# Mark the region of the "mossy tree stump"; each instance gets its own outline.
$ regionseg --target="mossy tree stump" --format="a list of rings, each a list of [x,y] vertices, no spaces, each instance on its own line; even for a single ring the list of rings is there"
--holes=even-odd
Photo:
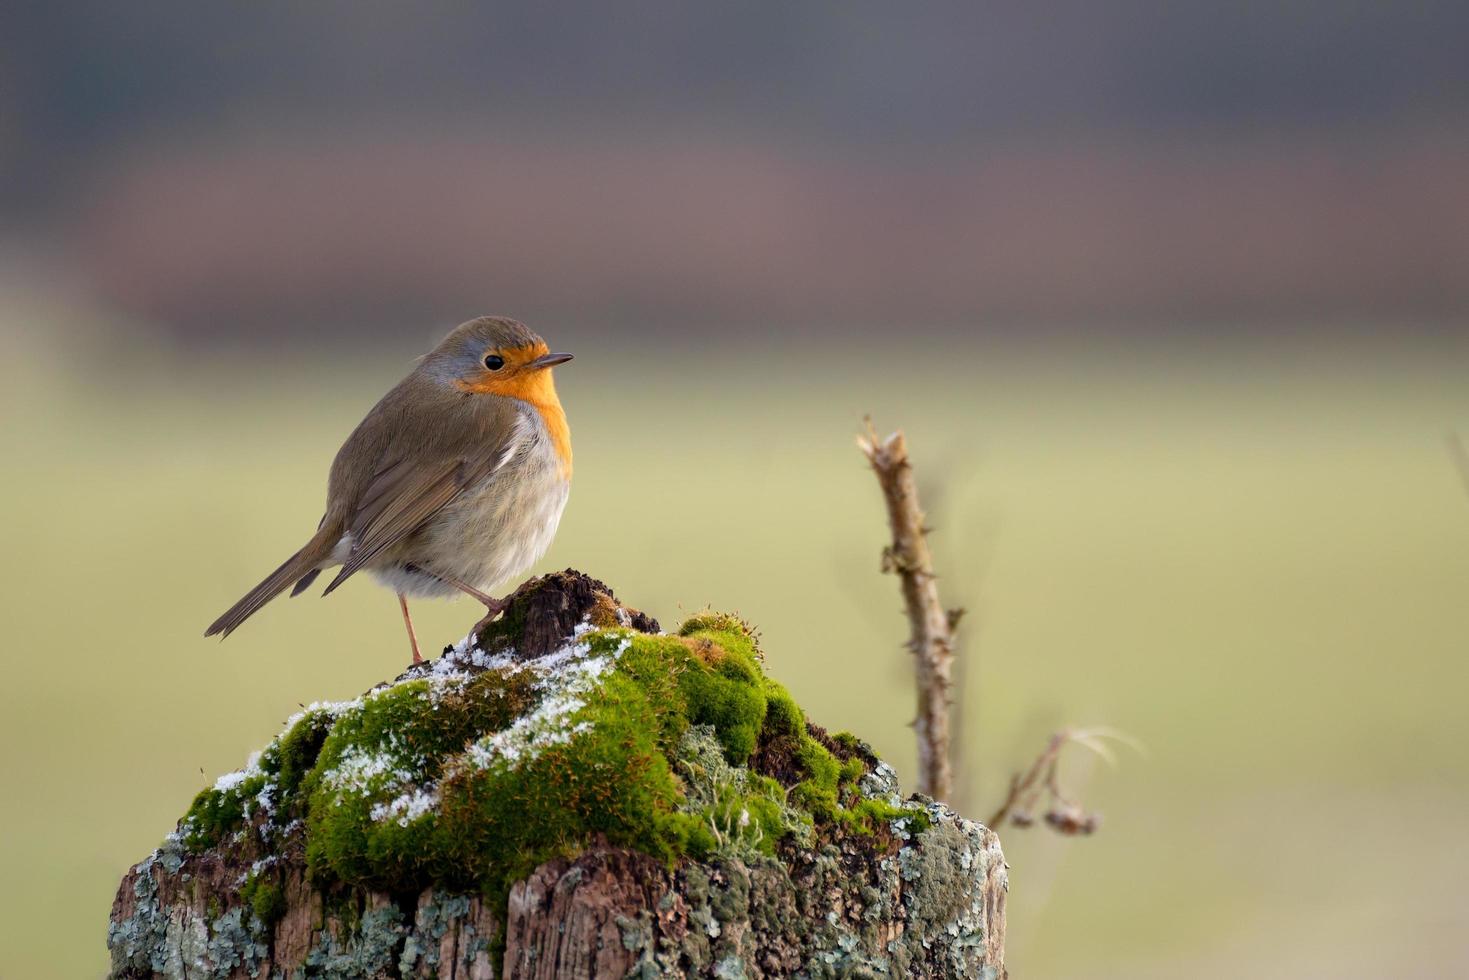
[[[311,705],[243,769],[206,788],[161,847],[124,876],[107,932],[114,978],[360,978],[811,977],[1002,977],[1006,866],[994,833],[920,796],[901,800],[893,771],[852,735],[830,735],[808,721],[784,688],[764,675],[754,633],[733,616],[695,615],[670,636],[594,579],[568,570],[523,585],[501,618],[428,662],[350,702]]]

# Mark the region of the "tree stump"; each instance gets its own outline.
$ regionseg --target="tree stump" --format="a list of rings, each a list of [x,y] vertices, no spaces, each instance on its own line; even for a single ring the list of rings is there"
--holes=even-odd
[[[205,790],[158,850],[127,872],[114,903],[108,933],[113,978],[419,978],[559,980],[594,977],[1002,977],[1006,867],[994,833],[923,797],[900,798],[894,772],[851,734],[830,735],[807,720],[781,686],[764,676],[754,633],[732,616],[696,615],[671,636],[587,575],[569,571],[531,581],[517,591],[503,616],[443,654],[350,702],[312,705],[244,768]]]

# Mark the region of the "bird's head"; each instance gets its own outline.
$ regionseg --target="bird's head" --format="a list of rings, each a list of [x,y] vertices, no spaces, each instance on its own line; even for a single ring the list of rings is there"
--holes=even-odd
[[[519,321],[507,317],[481,316],[457,326],[424,360],[422,370],[439,381],[466,393],[502,395],[534,403],[554,402],[556,398],[551,368],[572,359],[571,353],[553,353],[542,339]]]

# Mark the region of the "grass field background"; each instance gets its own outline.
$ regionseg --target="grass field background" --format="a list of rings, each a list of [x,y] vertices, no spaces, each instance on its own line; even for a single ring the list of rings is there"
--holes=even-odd
[[[1003,831],[1011,871],[1009,964],[1014,977],[1445,976],[1469,972],[1466,807],[1469,803],[1469,498],[1444,448],[1445,430],[1469,425],[1466,343],[1451,338],[1398,342],[1388,326],[1356,341],[1112,346],[1076,339],[1026,347],[960,340],[844,349],[729,345],[640,355],[590,331],[557,377],[573,426],[577,476],[561,532],[543,568],[577,566],[669,624],[707,604],[739,612],[762,628],[770,669],[822,725],[856,731],[912,776],[911,689],[896,582],[877,573],[885,529],[877,490],[852,442],[864,413],[905,429],[930,499],[946,600],[969,607],[963,638],[962,807],[981,818],[1051,729],[1066,722],[1114,724],[1148,745],[1116,771],[1071,758],[1067,778],[1105,818],[1095,838],[1062,840],[1041,829]],[[320,514],[326,468],[341,439],[426,342],[418,336],[391,350],[176,351],[108,326],[89,332],[43,311],[9,314],[0,377],[6,683],[0,686],[0,868],[0,978],[100,977],[108,909],[119,876],[162,838],[201,786],[245,761],[303,701],[352,696],[402,668],[408,654],[392,595],[364,579],[327,599],[278,600],[224,645],[201,638],[204,626],[308,536]],[[457,640],[480,613],[464,602],[418,604],[418,627],[427,648]]]

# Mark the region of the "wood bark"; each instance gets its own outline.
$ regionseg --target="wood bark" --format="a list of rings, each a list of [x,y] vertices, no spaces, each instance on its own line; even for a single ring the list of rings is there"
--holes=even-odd
[[[575,858],[550,861],[512,887],[506,903],[433,888],[411,897],[364,889],[318,889],[299,865],[286,870],[284,912],[269,928],[259,929],[236,896],[239,867],[211,857],[174,863],[167,853],[143,861],[124,877],[111,913],[112,980],[256,980],[297,977],[318,980],[589,980],[595,978],[745,977],[750,978],[885,976],[954,980],[1003,977],[1008,872],[994,833],[935,806],[936,823],[912,844],[874,848],[871,841],[847,840],[822,852],[794,850],[777,859],[755,856],[667,866],[641,853],[599,844]]]
[[[837,739],[807,721],[807,734],[844,763],[862,763],[847,802],[874,804],[902,814],[859,829],[834,820],[797,824],[772,848],[760,848],[743,837],[722,835],[715,850],[669,864],[596,835],[567,845],[570,856],[546,861],[504,893],[486,894],[447,867],[430,881],[386,890],[366,878],[353,883],[311,872],[302,820],[287,825],[280,839],[263,834],[264,814],[206,847],[188,844],[183,826],[122,878],[108,928],[112,980],[365,980],[378,978],[460,980],[578,980],[596,977],[802,977],[894,976],[925,978],[1002,978],[1008,871],[995,833],[933,801],[901,798],[896,773],[853,737]],[[606,586],[570,569],[524,585],[510,614],[481,630],[475,655],[534,660],[557,652],[591,623],[616,623],[642,632],[657,633],[658,623],[619,602]],[[722,766],[727,786],[756,776],[790,787],[802,777],[785,735],[763,735],[747,764],[731,768],[708,725],[711,755],[687,772],[688,785]],[[435,666],[412,666],[404,677],[423,678]]]
[[[917,693],[917,710],[914,724],[919,756],[919,792],[941,801],[950,798],[953,777],[950,750],[950,713],[955,626],[963,610],[946,611],[940,599],[927,538],[928,532],[903,432],[897,431],[884,438],[879,437],[869,421],[866,432],[857,442],[876,475],[885,501],[892,540],[883,553],[883,570],[898,575],[909,626],[908,646],[914,657]]]

